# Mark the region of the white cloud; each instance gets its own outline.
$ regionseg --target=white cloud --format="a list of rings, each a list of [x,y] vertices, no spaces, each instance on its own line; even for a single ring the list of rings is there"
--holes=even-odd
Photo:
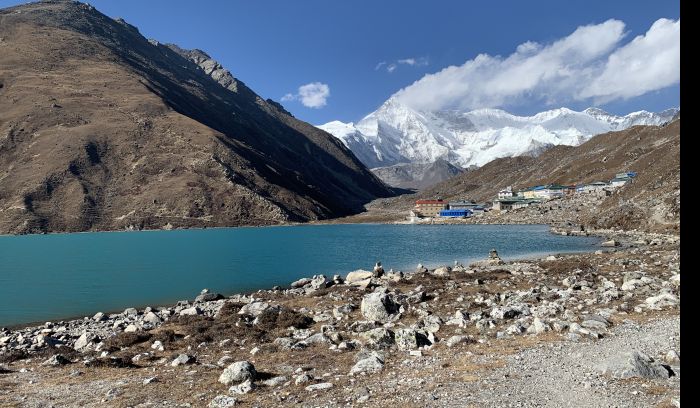
[[[401,65],[416,66],[414,67],[427,66],[428,64],[428,59],[425,57],[419,57],[417,58],[411,58],[399,59],[393,62],[380,61],[375,67],[375,70],[379,70],[380,68],[384,67],[388,73],[392,73]]]
[[[680,82],[680,20],[674,21],[666,19],[658,19],[644,36],[638,36],[629,43],[609,55],[602,73],[580,92],[579,98],[595,98],[597,103],[604,103],[617,98],[629,98],[641,95]]]
[[[425,57],[421,57],[417,58],[409,58],[396,60],[398,64],[403,64],[411,66],[424,66],[428,65],[428,59]]]
[[[608,101],[633,97],[680,82],[680,21],[661,19],[654,23],[647,33],[621,45],[625,36],[624,23],[617,20],[609,20],[600,24],[579,27],[568,36],[546,45],[528,41],[518,46],[515,52],[506,57],[481,54],[459,66],[451,66],[433,74],[429,74],[394,95],[408,105],[418,109],[431,110],[452,107],[467,109],[513,105],[542,101],[548,104],[561,104],[574,100]]]
[[[330,96],[330,89],[328,85],[320,82],[315,82],[299,86],[297,94],[286,93],[280,100],[285,101],[299,100],[306,107],[319,109],[323,107],[327,104],[327,100]]]

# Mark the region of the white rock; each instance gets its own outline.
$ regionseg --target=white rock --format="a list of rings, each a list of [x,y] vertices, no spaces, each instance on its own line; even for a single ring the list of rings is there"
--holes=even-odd
[[[308,391],[316,391],[329,389],[334,387],[332,383],[325,382],[327,383],[322,383],[314,384],[310,385],[305,388]]]

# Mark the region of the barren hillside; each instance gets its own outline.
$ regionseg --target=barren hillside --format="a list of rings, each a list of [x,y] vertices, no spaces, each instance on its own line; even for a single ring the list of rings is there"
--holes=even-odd
[[[235,77],[235,86],[225,87],[199,65],[168,46],[146,40],[135,27],[103,15],[89,5],[68,1],[47,1],[0,10],[0,233],[13,233],[260,224],[313,220],[350,214],[361,209],[364,202],[391,194],[390,190],[368,170],[334,137],[289,115],[279,104],[263,100]]]

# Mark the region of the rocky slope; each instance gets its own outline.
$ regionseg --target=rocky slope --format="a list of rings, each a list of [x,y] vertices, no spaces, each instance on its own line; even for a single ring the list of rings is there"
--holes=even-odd
[[[501,189],[511,186],[515,189],[550,183],[568,184],[610,180],[617,172],[635,171],[639,174],[632,182],[616,190],[615,194],[605,197],[587,197],[559,200],[532,208],[515,211],[503,216],[493,214],[479,222],[520,222],[533,223],[572,222],[604,228],[613,228],[680,231],[680,118],[664,126],[636,126],[623,131],[601,134],[577,147],[555,146],[537,157],[518,157],[497,159],[480,168],[464,173],[417,194],[378,200],[368,206],[370,215],[374,212],[402,220],[416,199],[440,197],[447,199],[471,199],[481,202],[492,201]],[[595,202],[586,201],[595,198]]]
[[[276,223],[319,219],[352,213],[361,209],[364,202],[393,193],[339,141],[323,131],[293,117],[275,102],[265,101],[204,52],[183,50],[146,40],[136,28],[119,19],[115,21],[86,4],[58,0],[30,4],[0,10],[0,200],[0,233],[102,230],[132,228],[197,227]]]
[[[444,159],[460,167],[481,166],[497,158],[538,154],[547,148],[556,145],[576,146],[596,135],[615,130],[622,130],[637,125],[660,125],[672,119],[680,109],[671,109],[658,113],[641,111],[622,116],[612,115],[599,109],[591,108],[578,112],[563,108],[542,112],[529,117],[517,116],[498,109],[481,109],[467,112],[455,111],[424,112],[415,110],[392,97],[379,108],[355,124],[335,121],[319,126],[340,139],[370,168],[391,166],[400,163],[431,163],[438,159]]]
[[[371,171],[387,184],[394,187],[407,189],[422,190],[434,186],[440,182],[451,178],[465,171],[465,170],[450,163],[443,159],[439,159],[432,163],[404,163],[386,167],[373,168]]]
[[[208,291],[170,307],[129,308],[119,313],[99,313],[89,318],[0,331],[0,406],[44,407],[48,401],[64,407],[82,406],[179,407],[283,406],[532,407],[678,407],[680,395],[680,241],[679,236],[628,232],[574,230],[570,233],[596,233],[619,241],[622,245],[588,254],[577,254],[509,262],[492,257],[469,266],[451,265],[429,270],[420,265],[415,272],[386,271],[381,268],[328,278],[322,275],[300,279],[287,287],[226,298]]]

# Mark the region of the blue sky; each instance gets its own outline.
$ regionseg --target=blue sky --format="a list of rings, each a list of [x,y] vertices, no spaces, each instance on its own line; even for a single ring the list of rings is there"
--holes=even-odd
[[[520,44],[530,41],[544,47],[570,35],[580,26],[602,24],[611,18],[625,23],[620,46],[645,33],[660,17],[676,21],[681,17],[678,1],[604,1],[590,0],[585,2],[551,1],[526,2],[520,1],[458,1],[356,0],[343,2],[320,0],[288,1],[197,1],[171,0],[94,0],[89,2],[109,16],[121,17],[138,28],[144,36],[190,48],[204,49],[261,96],[278,100],[290,93],[284,105],[297,117],[315,124],[333,120],[356,121],[379,106],[388,97],[426,75],[437,72],[451,65],[459,66],[483,53],[506,60]],[[480,103],[496,105],[518,114],[530,114],[549,108],[561,106],[580,109],[596,104],[611,112],[621,114],[640,109],[657,110],[679,105],[679,82],[632,97],[569,97],[566,93],[586,94],[587,90],[558,87],[551,99],[541,84],[514,97],[507,93],[494,99],[484,89],[477,99],[469,90],[449,96],[450,106],[439,107],[473,108]],[[421,104],[433,85],[427,84],[407,92],[407,98]],[[300,86],[317,82],[326,86],[307,86],[310,96],[305,107],[299,93]],[[483,66],[487,76],[503,64],[497,61],[495,65]],[[0,0],[1,8],[22,2]],[[448,92],[454,87],[443,81],[439,84]],[[469,74],[462,77],[466,81],[475,79]],[[445,93],[430,95],[439,100]],[[392,64],[397,67],[389,73]]]

